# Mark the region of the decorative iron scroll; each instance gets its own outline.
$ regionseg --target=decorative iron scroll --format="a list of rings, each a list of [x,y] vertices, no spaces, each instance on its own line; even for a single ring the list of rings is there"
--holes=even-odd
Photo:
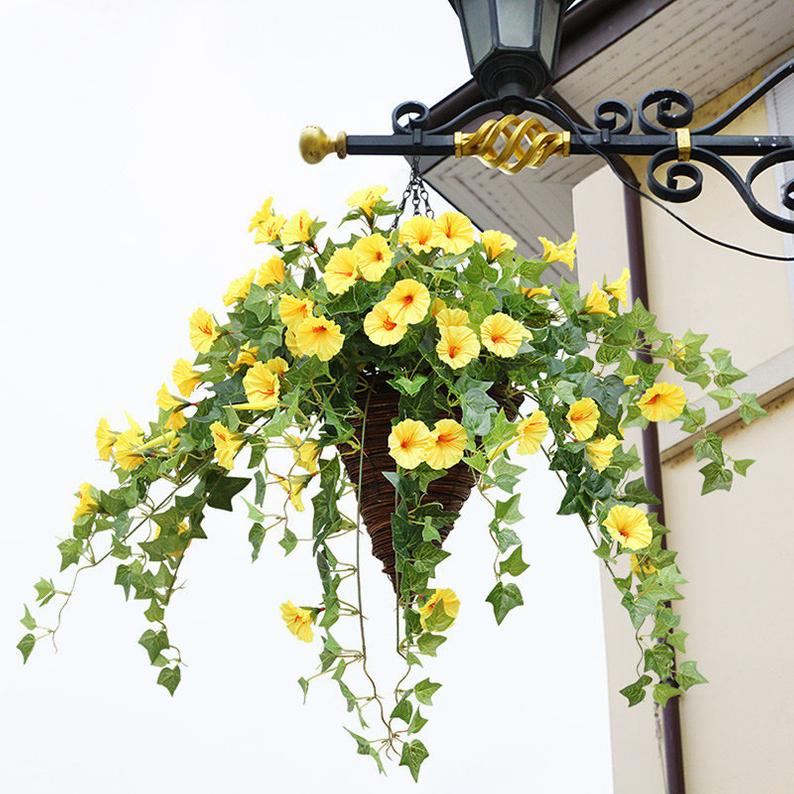
[[[640,99],[635,114],[640,133],[632,133],[635,113],[623,100],[605,100],[595,106],[593,127],[575,122],[561,107],[546,99],[515,96],[485,100],[474,104],[449,122],[430,128],[431,114],[424,104],[414,101],[399,104],[392,114],[393,135],[354,136],[341,133],[332,140],[318,127],[307,128],[301,136],[301,149],[308,162],[317,162],[334,151],[337,155],[380,154],[411,156],[476,156],[487,165],[513,175],[525,168],[541,167],[551,155],[637,155],[649,157],[646,178],[649,191],[661,200],[679,203],[695,200],[702,192],[704,164],[727,179],[756,218],[776,230],[794,233],[794,217],[785,212],[770,209],[762,205],[755,191],[756,178],[774,166],[794,161],[794,135],[756,136],[723,134],[723,129],[785,79],[794,75],[794,58],[776,70],[718,118],[697,129],[691,129],[696,104],[684,91],[667,88],[651,90]],[[794,178],[783,184],[781,202],[784,209],[794,212]],[[730,157],[754,158],[744,177],[726,158]],[[517,112],[533,113],[533,118],[520,119]],[[560,131],[549,130],[539,116]]]

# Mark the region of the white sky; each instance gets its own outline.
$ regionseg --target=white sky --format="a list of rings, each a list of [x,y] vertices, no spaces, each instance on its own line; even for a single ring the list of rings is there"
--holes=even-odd
[[[22,601],[32,602],[34,580],[57,572],[56,539],[68,535],[75,488],[85,479],[109,486],[111,474],[95,458],[93,432],[99,415],[119,424],[126,408],[142,421],[154,413],[154,393],[179,355],[190,355],[185,318],[200,304],[218,312],[227,281],[263,260],[245,232],[248,218],[269,193],[286,215],[305,207],[335,223],[351,190],[382,181],[398,196],[408,175],[404,161],[365,157],[305,166],[295,150],[298,131],[307,122],[358,133],[388,132],[391,108],[412,97],[433,104],[469,75],[456,21],[445,0],[268,2],[264,0],[70,0],[0,0],[0,71],[3,75],[3,120],[0,126],[0,244],[2,317],[6,353],[1,394],[4,569],[0,582],[0,791],[131,794],[151,785],[188,791],[346,791],[478,792],[500,786],[529,791],[612,791],[605,669],[596,561],[578,521],[554,516],[561,495],[558,484],[536,458],[523,486],[525,522],[519,527],[532,568],[520,580],[526,604],[497,628],[484,598],[490,588],[491,549],[483,506],[472,498],[447,546],[454,556],[440,568],[439,584],[455,587],[462,600],[461,616],[428,674],[444,683],[421,736],[432,752],[416,787],[402,768],[379,780],[372,762],[359,756],[341,724],[354,728],[332,683],[316,683],[303,707],[296,679],[313,671],[317,649],[296,642],[279,621],[280,601],[311,602],[317,595],[313,562],[304,549],[286,559],[270,538],[258,563],[250,565],[246,515],[211,514],[208,541],[194,544],[185,565],[190,586],[174,602],[169,625],[189,664],[174,700],[154,684],[156,673],[135,641],[146,627],[140,601],[125,604],[110,567],[86,575],[65,617],[58,655],[42,644],[24,669],[16,649]],[[365,553],[369,643],[386,689],[391,682],[389,585]]]

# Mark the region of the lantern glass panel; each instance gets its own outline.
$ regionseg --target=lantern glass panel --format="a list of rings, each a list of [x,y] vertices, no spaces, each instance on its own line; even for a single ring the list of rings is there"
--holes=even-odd
[[[490,3],[485,0],[460,0],[460,6],[463,17],[463,23],[471,52],[472,69],[479,64],[492,49],[493,41],[490,12]]]
[[[524,0],[496,0],[499,35],[498,33],[499,43],[504,46],[522,48],[531,48],[535,43],[536,13],[537,15],[536,2]]]
[[[563,4],[558,0],[543,0],[543,5],[540,23],[539,50],[541,56],[547,67],[551,69],[553,65],[558,28],[561,21],[561,7]]]

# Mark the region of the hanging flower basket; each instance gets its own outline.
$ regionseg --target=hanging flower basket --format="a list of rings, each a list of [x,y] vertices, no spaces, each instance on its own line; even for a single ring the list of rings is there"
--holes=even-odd
[[[706,337],[688,331],[679,338],[660,330],[641,302],[628,306],[628,271],[580,296],[578,284],[543,280],[550,261],[574,266],[575,237],[560,246],[541,238],[543,253],[532,260],[518,255],[511,237],[490,229],[477,236],[468,218],[454,212],[389,224],[403,209],[383,199],[383,187],[355,193],[337,241],[324,238],[322,224],[302,209],[289,220],[273,211],[270,198],[250,222],[256,243],[271,247],[262,265],[231,282],[223,300],[229,315],[225,322],[201,307],[189,319],[189,340],[197,356],[179,360],[155,399],[160,412],[147,428],[130,419],[125,429],[102,418],[97,429],[98,457],[109,462],[117,483],[81,484],[71,534],[60,542],[61,570],[79,575],[101,564],[115,564],[115,581],[126,597],[141,600],[149,627],[139,639],[161,683],[172,695],[181,681],[182,657],[166,625],[167,611],[188,567],[193,546],[213,533],[209,513],[246,500],[253,560],[277,544],[285,554],[303,553],[320,575],[317,592],[295,593],[280,609],[289,632],[320,649],[318,669],[298,681],[305,697],[314,681],[324,676],[338,686],[357,720],[351,733],[359,753],[372,757],[382,771],[384,757],[398,757],[416,779],[428,752],[419,735],[438,684],[422,675],[421,656],[436,655],[463,608],[455,591],[444,580],[444,541],[475,487],[494,512],[486,530],[493,542],[494,587],[485,596],[499,624],[523,599],[516,580],[525,570],[518,485],[526,455],[542,455],[562,482],[560,515],[579,515],[596,555],[605,563],[642,646],[639,678],[621,690],[633,706],[649,689],[660,704],[705,680],[692,660],[673,662],[686,637],[671,606],[684,581],[657,517],[643,506],[657,502],[636,472],[642,466],[636,451],[623,445],[624,428],[662,421],[678,421],[686,432],[697,433],[695,456],[703,461],[704,492],[729,488],[735,472],[744,475],[752,460],[734,460],[723,451],[721,437],[704,430],[705,412],[689,404],[681,382],[707,389],[722,408],[735,403],[746,423],[763,414],[754,396],[734,389],[742,375],[725,350],[703,351]],[[406,668],[389,702],[367,666],[366,591],[359,576],[364,530],[396,593],[397,645]],[[25,606],[19,650],[26,661],[36,644],[60,631],[60,619],[50,622]],[[35,585],[37,606],[61,613],[75,586],[43,578]],[[336,540],[353,532],[356,559],[343,559]],[[296,531],[293,514],[303,511],[311,498],[311,528]],[[339,642],[341,623],[352,626],[359,640]]]

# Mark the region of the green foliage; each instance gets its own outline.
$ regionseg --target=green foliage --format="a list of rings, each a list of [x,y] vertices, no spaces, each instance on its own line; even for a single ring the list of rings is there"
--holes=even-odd
[[[624,313],[615,295],[606,296],[612,315],[594,311],[577,284],[563,280],[530,299],[523,291],[540,283],[549,263],[506,250],[492,257],[478,241],[462,252],[414,251],[388,229],[398,207],[375,194],[349,212],[339,241],[317,239],[324,224],[310,218],[308,240],[285,244],[278,236],[270,243],[284,265],[283,280],[252,277],[235,282],[229,314],[188,368],[203,391],[166,399],[149,427],[108,428],[114,488],[84,487],[72,527],[58,545],[61,571],[71,578],[112,558],[120,594],[141,604],[147,627],[138,641],[158,673],[157,682],[173,695],[181,680],[182,656],[167,627],[171,599],[184,588],[185,559],[214,529],[206,508],[228,511],[243,502],[253,562],[276,546],[315,565],[320,586],[315,594],[284,594],[287,629],[319,648],[319,670],[298,680],[305,701],[311,682],[323,676],[335,682],[361,735],[348,730],[360,755],[370,756],[383,773],[382,755],[397,757],[416,779],[429,752],[418,738],[439,683],[418,678],[423,664],[441,652],[462,607],[445,578],[443,539],[458,517],[441,496],[460,482],[477,487],[492,511],[482,528],[493,541],[493,586],[486,598],[499,625],[524,599],[513,578],[528,571],[521,539],[527,506],[520,485],[530,454],[544,460],[561,481],[559,514],[577,516],[589,531],[597,557],[605,563],[642,649],[637,680],[620,690],[631,707],[650,694],[660,705],[704,680],[693,661],[676,661],[688,638],[670,604],[682,598],[683,578],[673,550],[661,546],[666,529],[646,507],[660,502],[636,473],[643,467],[638,453],[622,444],[624,428],[645,427],[655,418],[641,399],[658,381],[695,384],[723,411],[735,411],[746,424],[766,414],[754,395],[736,390],[743,375],[726,349],[704,350],[707,336],[687,330],[680,339],[658,328],[655,317],[638,300]],[[406,668],[389,704],[367,668],[367,592],[359,576],[363,528],[346,497],[359,489],[357,470],[377,457],[376,488],[366,471],[362,501],[377,498],[390,513],[398,616],[396,645]],[[449,462],[438,465],[424,448],[424,460],[409,468],[385,452],[373,456],[365,434],[376,431],[383,436],[403,418],[423,422],[431,433],[441,418],[460,423],[462,438]],[[693,451],[703,477],[703,493],[730,489],[735,474],[746,476],[753,459],[732,459],[720,436],[708,429],[704,400],[671,412],[670,418],[694,436]],[[427,309],[383,346],[364,327],[398,281],[410,279],[426,287]],[[373,233],[384,236],[392,256],[380,277],[365,273],[340,288],[325,276],[330,261]],[[629,549],[613,539],[603,524],[617,507],[649,523],[651,541],[626,560]],[[303,314],[336,322],[344,339],[332,355],[300,348]],[[471,333],[471,360],[463,363],[442,355],[442,302]],[[26,606],[20,622],[28,632],[16,645],[26,662],[38,640],[56,634]],[[62,609],[75,589],[43,578],[36,583],[36,608]],[[394,415],[370,419],[367,394],[375,385],[394,389]],[[506,314],[517,339],[507,351],[495,347],[502,335],[489,336],[486,324]],[[598,414],[584,435],[569,418],[582,400],[593,401]],[[356,627],[354,647],[342,647],[330,631],[344,620]],[[296,531],[292,515],[310,506],[312,531]],[[355,560],[340,559],[340,539],[354,532]],[[265,389],[251,389],[251,375],[260,374],[274,399],[264,408]],[[367,689],[359,694],[349,669],[363,668]],[[267,240],[267,211],[252,225]],[[309,303],[289,319],[290,300]],[[367,719],[386,733],[371,739]],[[618,445],[599,453],[608,436]],[[450,443],[433,435],[428,446]],[[381,493],[381,474],[391,487]]]

